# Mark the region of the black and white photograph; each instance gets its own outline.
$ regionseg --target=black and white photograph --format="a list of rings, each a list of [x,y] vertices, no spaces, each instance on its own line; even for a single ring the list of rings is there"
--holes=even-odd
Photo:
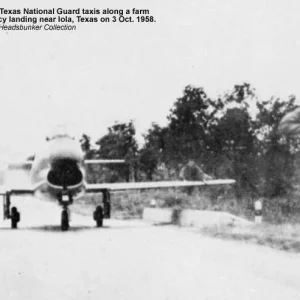
[[[300,299],[300,2],[295,0],[160,0],[66,1],[2,0],[0,6],[0,299],[6,300],[200,300],[219,300]]]

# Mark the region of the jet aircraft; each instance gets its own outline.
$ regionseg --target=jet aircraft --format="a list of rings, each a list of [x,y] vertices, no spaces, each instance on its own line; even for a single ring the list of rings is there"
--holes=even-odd
[[[17,228],[17,224],[20,219],[20,215],[16,207],[11,207],[11,196],[16,195],[29,194],[37,196],[47,195],[47,198],[57,202],[62,207],[61,220],[61,230],[65,231],[69,229],[70,212],[68,208],[73,202],[87,193],[100,192],[103,194],[102,201],[95,209],[93,216],[98,228],[103,225],[103,218],[110,218],[110,196],[111,192],[116,191],[139,189],[151,189],[177,187],[204,186],[213,185],[226,185],[235,183],[235,181],[230,179],[225,179],[202,181],[171,181],[149,182],[129,182],[88,184],[86,180],[86,166],[90,164],[101,164],[124,163],[124,160],[110,160],[100,159],[88,160],[84,159],[84,155],[79,142],[73,137],[65,133],[60,133],[47,138],[44,150],[36,154],[33,161],[27,161],[19,163],[13,163],[8,166],[11,168],[25,168],[30,169],[30,178],[31,184],[27,187],[18,188],[6,186],[0,193],[3,197],[4,211],[4,219],[11,219],[11,228]]]

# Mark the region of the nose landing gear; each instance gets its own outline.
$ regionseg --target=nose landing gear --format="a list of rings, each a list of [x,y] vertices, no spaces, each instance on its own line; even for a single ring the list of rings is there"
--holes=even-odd
[[[63,208],[63,209],[61,213],[61,229],[62,231],[66,231],[69,229],[70,225],[69,226],[70,216],[70,212],[68,208],[68,205],[71,205],[73,202],[73,198],[71,194],[66,190],[65,189],[61,195],[60,195],[58,199],[59,203]]]
[[[67,231],[69,228],[69,211],[67,207],[64,207],[63,211],[62,209],[61,218],[61,230],[63,231]]]

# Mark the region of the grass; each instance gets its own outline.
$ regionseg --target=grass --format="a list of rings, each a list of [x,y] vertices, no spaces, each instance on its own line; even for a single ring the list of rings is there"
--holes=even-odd
[[[127,191],[111,194],[112,216],[119,218],[142,218],[143,207],[149,207],[152,199],[156,200],[156,207],[163,208],[167,207],[181,209],[191,209],[217,211],[222,211],[231,213],[238,216],[243,217],[249,220],[254,220],[254,200],[249,197],[244,197],[243,199],[237,200],[231,188],[226,189],[206,188],[194,188],[191,195],[187,194],[183,189],[172,189],[155,190]],[[272,224],[286,224],[284,223],[296,224],[300,223],[300,201],[293,199],[276,198],[274,199],[263,199],[263,218],[265,222]],[[97,205],[102,204],[102,195],[101,194],[90,194],[81,199],[77,200],[74,204],[75,210],[82,214],[91,214]]]
[[[223,198],[216,201],[211,200],[215,195],[212,196],[209,189],[203,189],[200,191],[194,191],[191,196],[181,190],[168,189],[166,190],[155,190],[133,191],[129,191],[111,194],[112,217],[125,219],[132,218],[142,218],[142,215],[144,207],[149,207],[152,199],[155,199],[157,208],[170,208],[185,209],[218,210],[228,210],[234,213],[235,212],[236,203],[228,198],[228,196],[225,202]],[[102,194],[91,194],[85,196],[85,197],[76,201],[73,206],[73,210],[84,215],[90,215],[98,204],[102,203]]]

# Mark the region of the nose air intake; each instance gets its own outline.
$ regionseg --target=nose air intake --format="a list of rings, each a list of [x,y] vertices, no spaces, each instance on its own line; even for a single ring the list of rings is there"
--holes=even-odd
[[[51,170],[49,172],[47,178],[48,182],[52,185],[56,186],[60,186],[64,188],[66,188],[70,186],[74,186],[80,184],[83,180],[83,175],[79,168],[77,163],[75,160],[64,158],[65,159],[60,159],[53,161]]]

